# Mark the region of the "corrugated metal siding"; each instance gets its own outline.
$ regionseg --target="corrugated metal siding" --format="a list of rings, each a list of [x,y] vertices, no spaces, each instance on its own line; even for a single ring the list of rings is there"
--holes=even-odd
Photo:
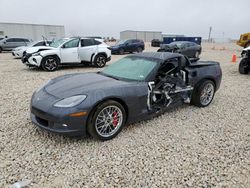
[[[64,26],[48,25],[25,24],[13,23],[0,23],[0,32],[3,36],[14,37],[23,37],[28,38],[34,40],[41,40],[43,35],[45,37],[48,39],[59,38],[61,38],[65,36],[65,31]]]
[[[132,39],[140,39],[144,41],[145,42],[151,42],[151,40],[156,39],[162,40],[162,32],[148,31],[131,31],[127,30],[129,31],[124,31],[120,32],[120,38],[121,40]]]

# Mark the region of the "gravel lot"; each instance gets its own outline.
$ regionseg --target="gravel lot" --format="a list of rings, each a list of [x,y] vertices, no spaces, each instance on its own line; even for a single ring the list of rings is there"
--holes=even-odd
[[[239,56],[241,48],[233,44],[203,44],[202,60],[214,60],[220,62],[223,72],[223,78],[221,88],[217,93],[212,104],[206,108],[199,108],[187,105],[180,107],[154,119],[126,126],[122,132],[113,140],[102,142],[90,138],[78,139],[65,137],[48,133],[39,129],[32,124],[29,117],[29,104],[32,93],[42,84],[51,78],[68,73],[98,71],[99,69],[87,67],[65,68],[51,73],[25,67],[19,59],[13,59],[10,53],[0,53],[0,92],[1,96],[0,105],[0,187],[9,187],[12,183],[25,179],[32,181],[29,187],[39,188],[44,187],[156,187],[250,187],[250,75],[239,75],[238,70],[238,64],[231,63],[231,57],[234,52]],[[112,60],[109,64],[122,57],[123,56],[112,56]],[[146,51],[156,51],[157,48],[148,47]]]

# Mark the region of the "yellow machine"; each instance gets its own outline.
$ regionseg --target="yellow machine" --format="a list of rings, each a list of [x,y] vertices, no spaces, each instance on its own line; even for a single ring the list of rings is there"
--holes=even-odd
[[[244,33],[246,34],[242,34],[240,37],[240,40],[237,41],[237,45],[238,45],[245,48],[249,46],[250,46],[250,33]]]

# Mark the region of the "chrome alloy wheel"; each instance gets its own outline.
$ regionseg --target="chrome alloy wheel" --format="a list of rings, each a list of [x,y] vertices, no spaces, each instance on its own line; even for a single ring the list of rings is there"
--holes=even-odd
[[[48,58],[45,62],[44,64],[44,68],[50,71],[52,71],[56,69],[57,67],[57,63],[56,59],[52,58]]]
[[[95,128],[98,134],[103,137],[109,137],[113,135],[118,131],[121,126],[123,122],[123,114],[120,108],[116,106],[112,105],[113,106],[108,106],[101,110],[97,116],[95,123]]]
[[[212,100],[214,95],[215,89],[213,84],[212,83],[208,83],[203,89],[201,93],[200,99],[200,103],[205,106],[209,104]]]

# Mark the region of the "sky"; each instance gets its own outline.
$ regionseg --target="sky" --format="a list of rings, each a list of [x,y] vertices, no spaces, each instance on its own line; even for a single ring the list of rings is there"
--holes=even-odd
[[[112,37],[119,38],[120,31],[127,30],[138,30],[161,31],[167,34],[182,34],[188,36],[200,36],[208,39],[209,27],[212,26],[212,38],[227,38],[238,39],[241,33],[250,32],[250,0],[69,0],[0,0],[0,22],[28,23],[37,24],[65,25],[65,34],[69,36],[75,35],[80,36],[93,36]]]

